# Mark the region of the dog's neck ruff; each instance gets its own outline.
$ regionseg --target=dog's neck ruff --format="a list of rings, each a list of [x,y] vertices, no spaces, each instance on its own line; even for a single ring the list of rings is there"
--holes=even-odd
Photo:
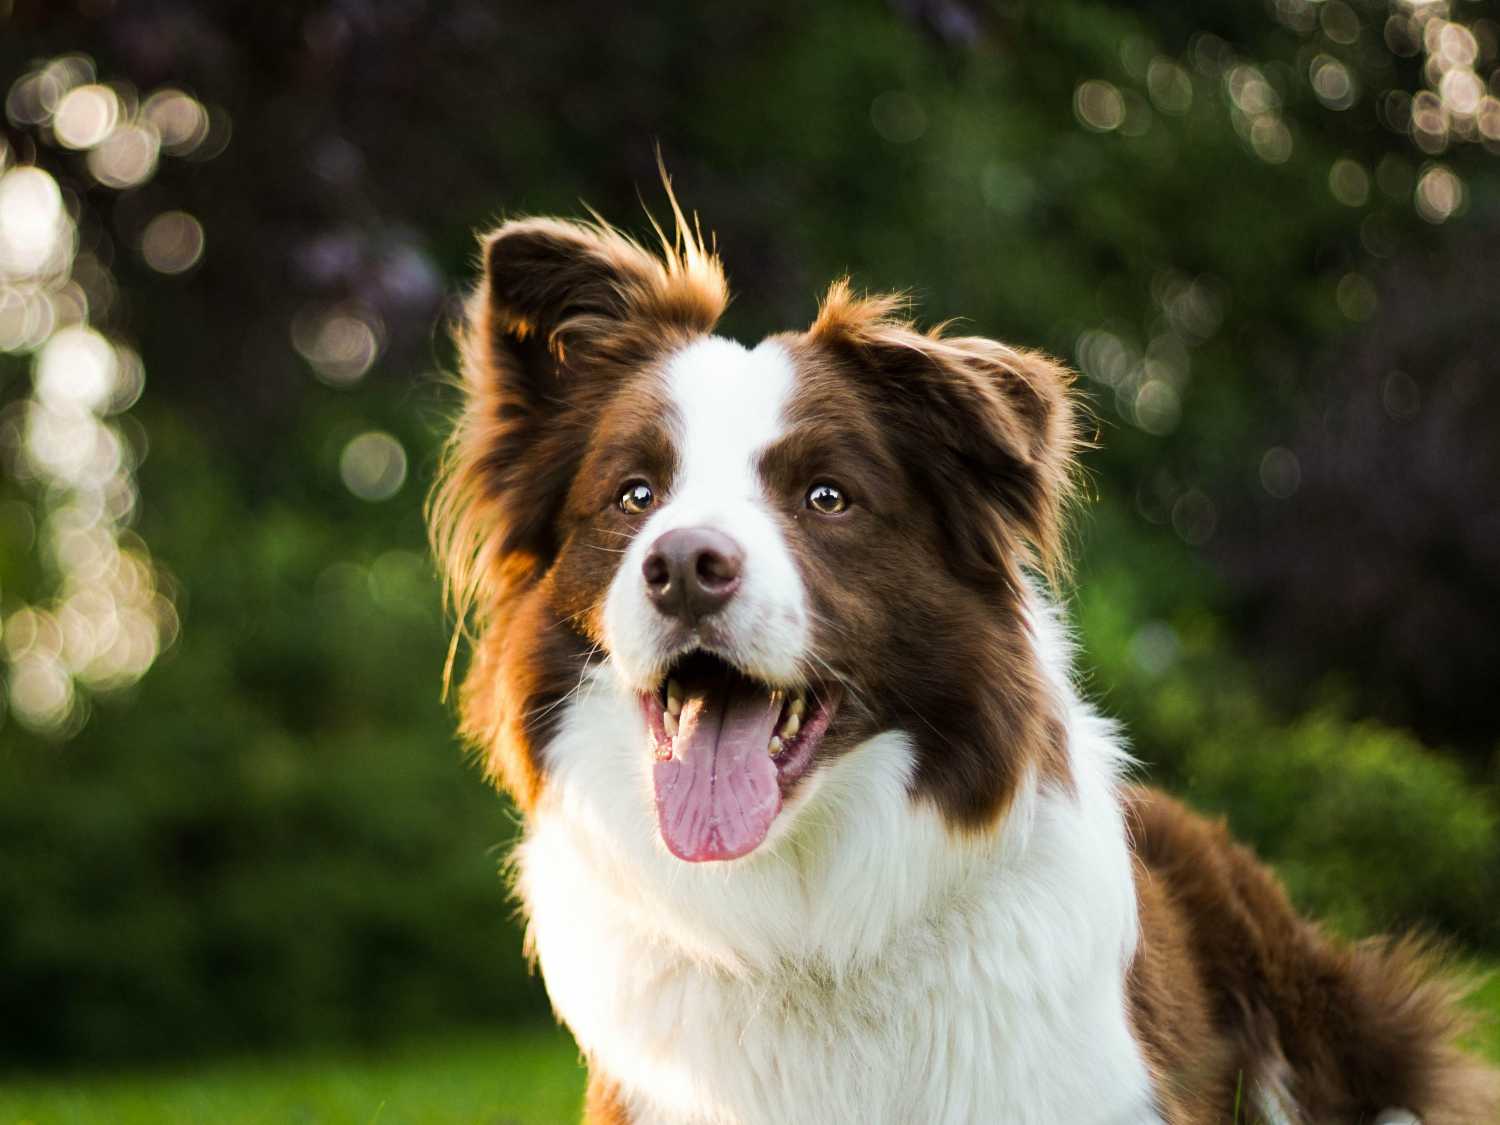
[[[908,795],[913,756],[903,733],[881,734],[824,767],[797,796],[802,815],[782,818],[762,848],[731,864],[686,865],[663,848],[653,816],[650,765],[636,703],[605,664],[570,704],[549,752],[550,781],[517,855],[518,887],[530,918],[529,939],[558,1012],[594,1065],[618,1083],[635,1122],[920,1122],[1156,1123],[1147,1068],[1129,1025],[1125,975],[1137,941],[1136,901],[1116,783],[1125,758],[1109,725],[1078,700],[1066,677],[1067,646],[1049,608],[1033,597],[1032,629],[1067,726],[1072,786],[1029,780],[994,832],[956,836],[936,812]]]

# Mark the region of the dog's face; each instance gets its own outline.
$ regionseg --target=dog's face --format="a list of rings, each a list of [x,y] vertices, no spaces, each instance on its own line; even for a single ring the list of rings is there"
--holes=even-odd
[[[510,222],[485,242],[486,279],[474,296],[463,342],[468,402],[434,506],[434,531],[452,580],[481,626],[463,695],[464,726],[524,808],[534,804],[548,781],[548,747],[571,694],[601,662],[635,701],[621,728],[650,763],[660,837],[670,853],[686,861],[732,860],[761,846],[778,817],[794,817],[821,765],[890,729],[908,735],[912,799],[930,801],[958,831],[993,825],[1027,771],[1067,771],[1022,611],[1022,562],[1055,560],[1075,437],[1065,373],[1047,360],[982,339],[923,335],[895,317],[892,298],[857,299],[836,285],[809,331],[771,337],[752,350],[710,334],[726,299],[718,264],[694,242],[659,259],[608,229],[548,220]]]

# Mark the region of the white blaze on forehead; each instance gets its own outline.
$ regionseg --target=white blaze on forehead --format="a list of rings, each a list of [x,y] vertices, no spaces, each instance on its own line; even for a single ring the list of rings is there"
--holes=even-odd
[[[669,490],[629,547],[607,596],[604,616],[607,647],[627,680],[639,688],[651,684],[681,650],[682,638],[647,599],[640,567],[651,545],[665,532],[684,527],[709,527],[732,537],[744,551],[740,588],[714,621],[715,643],[746,672],[777,683],[797,682],[809,637],[801,577],[777,516],[783,498],[768,496],[757,466],[761,453],[783,433],[785,409],[797,377],[791,359],[780,345],[768,341],[751,350],[726,339],[711,336],[688,346],[667,360],[663,375],[670,407],[667,413],[677,463]]]
[[[774,342],[764,342],[752,351],[735,342],[711,336],[691,345],[670,359],[666,372],[668,389],[676,414],[674,429],[677,442],[678,465],[673,488],[674,501],[713,495],[723,500],[750,498],[762,494],[755,463],[759,454],[782,433],[784,408],[795,381],[795,370],[784,349]]]

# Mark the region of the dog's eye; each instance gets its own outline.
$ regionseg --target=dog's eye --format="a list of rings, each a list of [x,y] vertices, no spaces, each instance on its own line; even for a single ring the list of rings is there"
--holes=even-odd
[[[810,488],[806,497],[806,503],[809,508],[823,514],[837,514],[847,510],[848,502],[843,492],[835,485],[825,482],[819,482]]]
[[[655,501],[654,493],[649,485],[644,481],[636,480],[628,483],[624,486],[618,502],[622,512],[633,515],[642,514],[652,507]]]

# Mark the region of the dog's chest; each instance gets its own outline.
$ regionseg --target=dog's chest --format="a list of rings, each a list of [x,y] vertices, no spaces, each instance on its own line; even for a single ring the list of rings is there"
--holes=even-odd
[[[554,1005],[594,1064],[624,1088],[634,1121],[679,1125],[710,1123],[954,1123],[1007,1122],[1129,1125],[1155,1121],[1144,1065],[1126,1024],[1119,972],[1101,964],[1095,978],[1062,992],[1047,978],[1059,951],[1041,947],[1055,936],[1016,929],[1004,910],[974,909],[958,927],[916,926],[867,967],[840,976],[789,962],[774,971],[734,972],[711,968],[651,933],[635,902],[600,884],[582,895],[587,866],[579,857],[540,854],[536,844],[562,848],[556,838],[534,841],[522,863],[548,869],[549,879],[524,878],[535,947]],[[566,867],[577,877],[561,884],[550,878]]]

